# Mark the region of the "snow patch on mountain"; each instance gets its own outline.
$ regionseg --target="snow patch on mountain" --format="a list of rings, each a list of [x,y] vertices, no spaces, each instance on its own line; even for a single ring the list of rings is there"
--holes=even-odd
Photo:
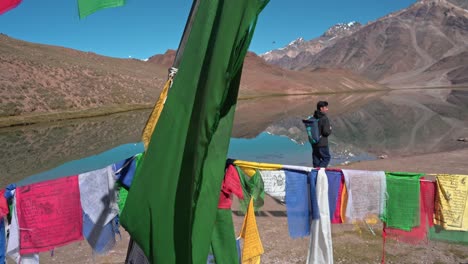
[[[317,38],[307,41],[302,36],[292,41],[287,45],[278,49],[269,51],[265,53],[260,55],[264,60],[271,63],[280,65],[282,61],[286,60],[290,60],[295,58],[303,53],[310,54],[314,54],[319,52],[323,49],[332,44],[338,39],[344,36],[349,35],[356,31],[361,27],[360,22],[352,21],[348,23],[340,23],[335,25],[331,27],[321,36]]]

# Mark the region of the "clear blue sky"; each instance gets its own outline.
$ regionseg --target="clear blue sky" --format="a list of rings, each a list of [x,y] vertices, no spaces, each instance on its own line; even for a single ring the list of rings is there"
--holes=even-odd
[[[23,0],[20,6],[0,16],[0,32],[15,38],[33,42],[67,47],[84,51],[91,51],[102,55],[125,58],[131,57],[143,59],[159,53],[163,53],[168,49],[176,49],[178,45],[191,5],[191,0],[158,1],[152,0],[127,0],[127,4],[123,7],[105,9],[97,12],[82,20],[79,19],[76,0]],[[291,41],[299,37],[303,37],[308,40],[318,36],[335,23],[357,21],[364,24],[392,12],[409,6],[417,0],[272,0],[261,15],[250,50],[260,54],[286,45]]]

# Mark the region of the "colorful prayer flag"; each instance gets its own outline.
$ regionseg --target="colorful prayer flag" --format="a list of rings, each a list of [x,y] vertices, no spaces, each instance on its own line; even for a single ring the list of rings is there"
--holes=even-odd
[[[249,203],[248,208],[246,213],[241,231],[240,237],[244,239],[244,244],[242,254],[242,264],[255,264],[260,263],[261,256],[264,252],[263,246],[258,232],[255,215],[253,203],[253,197]]]
[[[0,14],[2,14],[18,6],[21,2],[21,0],[1,0],[0,3]]]
[[[236,167],[242,187],[243,193],[243,199],[239,199],[239,206],[242,211],[246,213],[251,197],[253,200],[254,208],[257,212],[264,204],[264,198],[265,194],[264,189],[264,184],[260,174],[258,170],[249,168],[240,167]]]
[[[468,231],[468,175],[456,175],[438,174],[437,179],[436,213],[436,224],[443,226],[446,230],[459,231]]]
[[[256,169],[265,170],[273,170],[282,169],[283,165],[279,164],[261,163],[257,162],[245,161],[239,160],[235,160],[233,163],[237,166],[244,168]]]
[[[420,199],[419,195],[420,185],[420,179],[424,174],[401,172],[386,172],[386,182],[388,198],[387,197],[386,205],[382,219],[388,227],[396,228],[409,231],[414,227],[419,226],[420,222],[419,211]]]
[[[311,227],[311,231],[307,263],[312,264],[333,264],[333,250],[331,233],[331,229],[328,193],[328,182],[324,167],[317,172],[316,191],[316,195],[319,213],[319,219],[312,220]]]
[[[18,217],[20,253],[21,255],[47,251],[63,245],[83,239],[82,232],[83,226],[78,179],[77,175],[43,182],[16,188],[17,216]]]
[[[142,140],[146,150],[148,147],[148,145],[155,128],[165,104],[167,97],[170,86],[171,87],[173,80],[171,77],[166,83],[152,111],[143,131],[142,136]]]
[[[260,12],[268,2],[247,0],[229,1],[200,1],[185,48],[178,71],[146,152],[130,189],[125,208],[121,215],[122,224],[146,254],[151,263],[206,263],[210,247],[226,160],[244,59],[253,34],[257,18]]]
[[[344,199],[343,198],[343,194],[345,191],[345,184],[344,177],[342,177],[339,188],[338,193],[337,201],[336,204],[331,221],[332,224],[339,224],[343,223],[342,218],[343,220],[342,213],[342,203]]]
[[[211,245],[213,252],[215,263],[239,263],[236,241],[234,226],[232,217],[232,213],[231,209],[218,209],[217,212],[216,222],[213,231]],[[208,261],[207,263],[212,263]]]
[[[293,238],[298,238],[310,235],[311,214],[309,197],[308,180],[308,174],[301,172],[289,171],[285,171],[286,177],[286,195],[285,200],[286,204],[289,235]],[[314,196],[315,194],[315,183],[312,188],[314,189]]]
[[[229,165],[226,170],[225,176],[223,180],[218,207],[220,209],[231,209],[232,201],[232,194],[236,195],[239,199],[243,199],[243,189],[241,184],[240,177],[236,169],[233,165]]]
[[[285,185],[286,178],[285,171],[283,170],[261,170],[260,172],[262,180],[263,180],[264,184],[265,193],[276,199],[277,199],[282,202],[286,201],[285,200]]]
[[[0,193],[0,218],[2,218],[8,215],[9,211],[8,203],[7,202],[6,198],[4,197],[5,191],[6,190],[1,190]]]
[[[82,19],[101,9],[115,7],[123,6],[125,4],[126,0],[78,0],[79,17]]]
[[[428,232],[429,228],[433,226],[434,205],[435,189],[435,182],[421,181],[420,184],[420,225],[411,229],[410,231],[407,231],[399,229],[386,227],[384,225],[384,231],[383,235],[399,241],[411,244],[427,244],[428,240]]]
[[[343,215],[348,222],[363,221],[367,222],[372,219],[375,219],[383,215],[386,195],[386,177],[385,172],[381,171],[349,170],[343,170],[343,172],[346,188],[347,195],[344,200],[346,209],[343,211]]]
[[[5,258],[6,252],[6,239],[5,226],[4,219],[2,216],[0,219],[0,258],[0,263],[6,263]]]
[[[341,170],[326,169],[328,170],[324,171],[326,172],[328,183],[329,210],[329,214],[331,218],[332,222],[334,220],[335,208],[336,210],[339,195],[342,193],[340,193],[341,185],[341,181],[343,177]],[[340,218],[339,216],[338,219]]]
[[[86,213],[93,222],[94,223],[103,226],[110,222],[113,218],[119,214],[119,210],[117,200],[117,195],[115,185],[114,172],[111,165],[105,168],[81,174],[78,176],[80,192],[81,207],[84,213]]]

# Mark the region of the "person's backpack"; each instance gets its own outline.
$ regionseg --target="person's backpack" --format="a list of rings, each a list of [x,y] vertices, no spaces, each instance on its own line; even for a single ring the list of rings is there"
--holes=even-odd
[[[310,143],[313,145],[317,144],[319,141],[321,136],[319,130],[319,124],[318,126],[319,119],[317,119],[312,116],[307,119],[302,120],[306,128],[307,133]]]

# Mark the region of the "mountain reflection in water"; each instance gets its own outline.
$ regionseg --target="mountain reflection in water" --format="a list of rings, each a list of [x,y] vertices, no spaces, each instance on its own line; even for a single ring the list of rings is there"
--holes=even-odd
[[[262,98],[239,101],[235,118],[234,130],[229,153],[231,158],[302,165],[310,166],[311,154],[305,131],[301,119],[313,113],[317,100],[328,100],[330,109],[329,115],[333,128],[333,134],[330,138],[330,146],[335,164],[351,161],[372,159],[381,154],[404,156],[422,153],[445,151],[468,147],[466,143],[456,142],[457,138],[468,137],[468,89],[427,89],[425,90],[405,90],[399,91],[312,96],[290,96]],[[126,143],[139,142],[142,129],[150,111],[136,111],[106,116],[0,129],[0,146],[2,170],[0,172],[0,186],[16,182],[28,176],[52,169],[68,161],[80,159],[97,154]]]
[[[139,142],[141,133],[150,111],[135,111],[133,112],[121,113],[102,117],[79,119],[19,127],[0,129],[0,148],[2,169],[0,173],[0,186],[23,179],[28,176],[54,168],[68,161],[80,159],[97,154],[126,143]]]

